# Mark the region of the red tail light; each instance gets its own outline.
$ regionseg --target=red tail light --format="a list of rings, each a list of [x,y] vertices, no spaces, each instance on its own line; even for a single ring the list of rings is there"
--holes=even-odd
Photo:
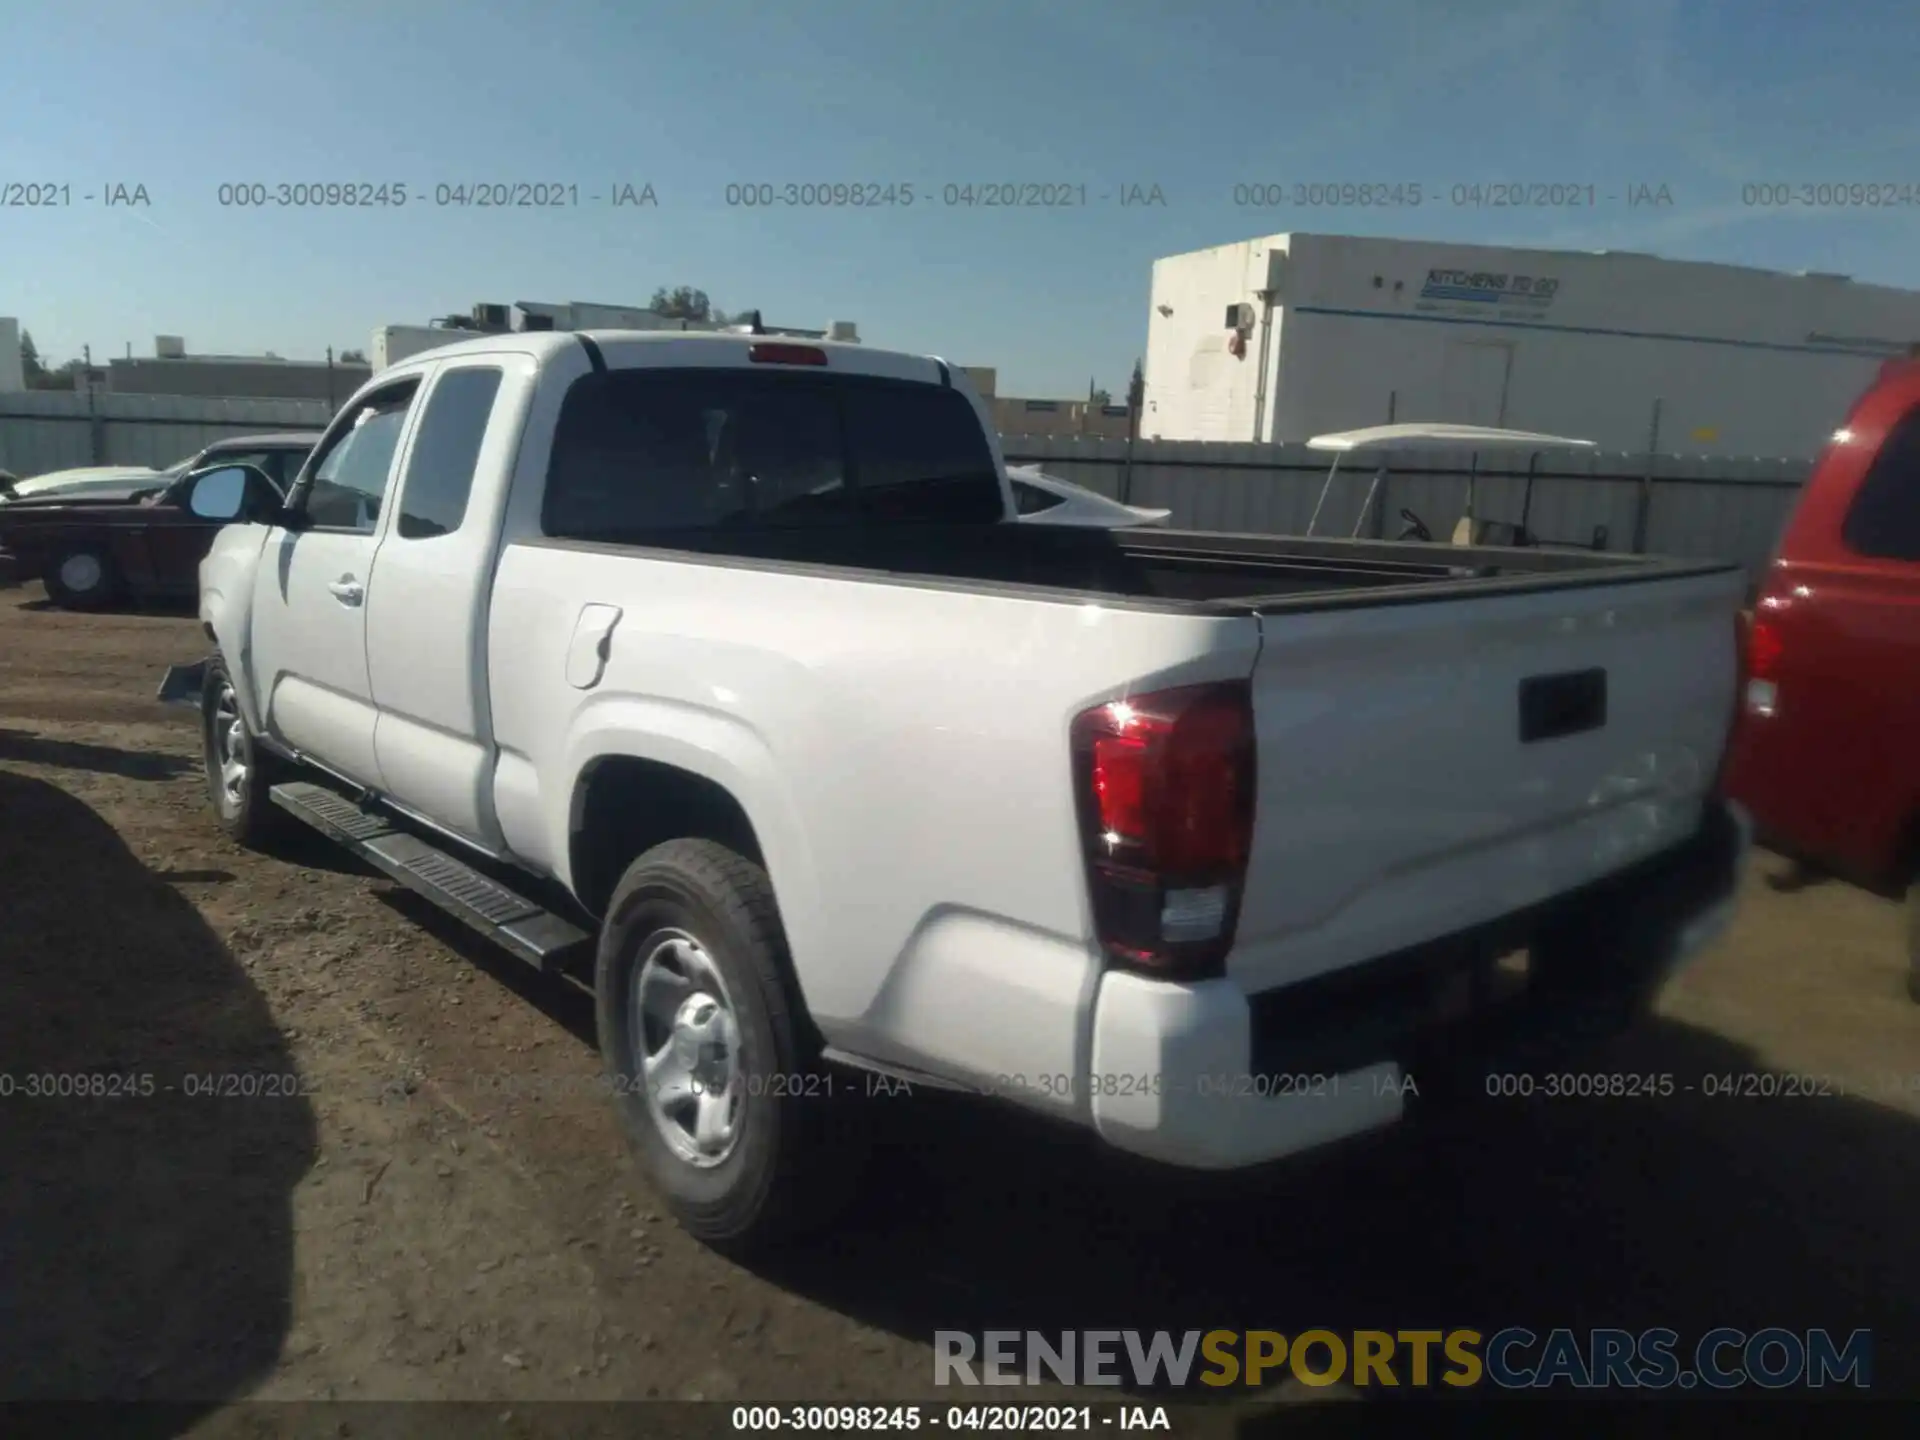
[[[1778,618],[1769,613],[1769,602],[1765,598],[1747,626],[1740,676],[1740,710],[1742,715],[1766,719],[1775,715],[1778,703],[1780,671],[1784,645]]]
[[[1767,681],[1776,681],[1784,647],[1777,622],[1760,613],[1748,623],[1743,678],[1750,681],[1756,679]]]
[[[757,343],[749,347],[749,362],[817,366],[825,366],[829,363],[827,353],[816,347],[794,344],[770,343]]]
[[[1071,752],[1096,933],[1107,954],[1123,963],[1187,980],[1217,974],[1232,944],[1251,843],[1255,785],[1254,734],[1250,689],[1243,681],[1168,690],[1096,707],[1076,716],[1071,728]]]

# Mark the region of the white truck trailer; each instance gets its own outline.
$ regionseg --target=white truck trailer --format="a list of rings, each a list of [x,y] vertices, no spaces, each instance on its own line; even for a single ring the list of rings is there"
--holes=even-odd
[[[1153,266],[1141,438],[1173,440],[1303,442],[1313,435],[1393,422],[1448,422],[1589,435],[1603,450],[1811,458],[1881,363],[1920,340],[1920,292],[1863,284],[1840,275],[1792,274],[1618,252],[1558,251],[1293,233],[1162,258]]]

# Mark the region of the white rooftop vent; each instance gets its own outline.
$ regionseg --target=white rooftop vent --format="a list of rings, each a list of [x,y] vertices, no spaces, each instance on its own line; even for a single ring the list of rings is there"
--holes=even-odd
[[[157,358],[184,358],[186,354],[186,345],[183,337],[168,335],[155,336],[155,354]]]
[[[829,322],[828,337],[831,341],[860,344],[856,323],[849,321],[835,320]]]

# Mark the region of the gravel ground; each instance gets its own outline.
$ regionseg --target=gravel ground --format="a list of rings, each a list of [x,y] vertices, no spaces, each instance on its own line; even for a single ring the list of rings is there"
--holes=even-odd
[[[1677,1078],[1672,1100],[1510,1100],[1238,1182],[1169,1181],[1005,1113],[921,1097],[887,1102],[881,1163],[846,1229],[756,1274],[719,1259],[677,1233],[634,1170],[596,1085],[590,1004],[572,986],[539,977],[316,841],[270,859],[228,845],[205,812],[192,719],[150,700],[162,667],[202,653],[195,622],[173,615],[74,616],[47,609],[34,589],[0,592],[0,975],[0,1397],[259,1399],[931,1399],[934,1329],[1672,1326],[1874,1328],[1874,1390],[1920,1396],[1920,1010],[1902,997],[1898,908],[1837,885],[1777,894],[1753,875],[1736,933],[1668,989],[1657,1017],[1591,1066]],[[1828,1076],[1854,1093],[1708,1099],[1703,1076]],[[27,1093],[44,1076],[84,1097]]]

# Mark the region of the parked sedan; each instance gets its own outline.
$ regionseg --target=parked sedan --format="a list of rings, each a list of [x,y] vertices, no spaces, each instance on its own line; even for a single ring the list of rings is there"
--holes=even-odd
[[[189,597],[196,592],[198,566],[219,527],[232,519],[232,512],[193,505],[197,483],[207,474],[237,465],[248,467],[250,488],[261,491],[248,505],[276,502],[313,447],[317,431],[224,438],[150,479],[123,479],[131,493],[25,496],[0,505],[0,582],[44,581],[50,600],[66,609],[98,609],[122,600]]]
[[[163,487],[169,477],[150,467],[109,466],[66,469],[44,473],[23,479],[15,477],[0,477],[0,504],[83,496],[98,498],[130,498],[141,490]]]
[[[1113,529],[1165,525],[1172,511],[1127,505],[1071,482],[1044,473],[1036,467],[1009,467],[1008,474],[1020,520],[1027,523]]]
[[[228,437],[217,440],[165,469],[129,465],[80,467],[47,472],[24,479],[9,477],[11,484],[0,482],[0,503],[17,503],[29,500],[62,500],[74,497],[121,500],[134,499],[143,493],[162,489],[189,472],[205,469],[217,462],[249,464],[264,471],[283,491],[289,488],[300,467],[316,442],[320,432],[295,431]]]

